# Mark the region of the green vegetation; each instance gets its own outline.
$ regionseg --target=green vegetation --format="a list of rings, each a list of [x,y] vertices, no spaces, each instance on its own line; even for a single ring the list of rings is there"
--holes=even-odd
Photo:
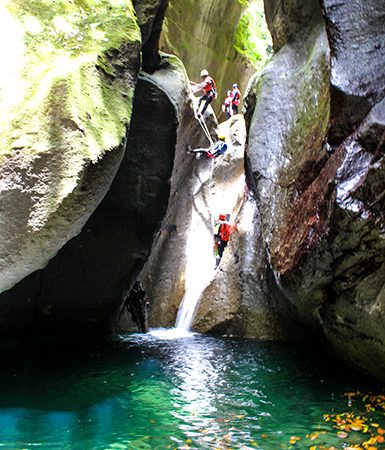
[[[105,151],[118,146],[125,134],[125,124],[130,121],[133,91],[115,73],[115,67],[107,61],[110,50],[120,50],[123,44],[132,43],[137,50],[140,45],[140,34],[131,0],[58,0],[54,2],[47,0],[11,0],[4,6],[0,6],[2,41],[8,40],[11,50],[3,60],[4,71],[0,76],[0,127],[5,130],[0,139],[0,158],[16,149],[21,150],[25,155],[66,150],[69,142],[78,149],[79,159],[96,161]],[[103,64],[103,71],[97,68]]]
[[[243,55],[251,64],[256,70],[260,70],[265,64],[272,54],[272,40],[266,22],[264,13],[263,0],[237,0],[243,5],[249,5],[241,17],[234,35],[233,45],[236,51]]]

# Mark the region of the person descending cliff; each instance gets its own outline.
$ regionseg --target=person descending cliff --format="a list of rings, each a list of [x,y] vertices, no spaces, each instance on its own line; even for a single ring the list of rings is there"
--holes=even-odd
[[[231,101],[232,115],[238,114],[238,107],[240,103],[241,93],[236,83],[235,82],[232,86],[231,97]]]
[[[208,106],[213,100],[217,98],[217,89],[216,84],[213,78],[211,77],[206,69],[203,69],[200,74],[202,81],[201,83],[189,82],[193,87],[194,93],[203,90],[204,94],[200,98],[198,104],[198,109],[197,113],[199,117],[203,116]],[[202,110],[200,112],[200,106],[204,102]]]
[[[229,222],[230,218],[230,215],[220,214],[217,222],[214,228],[214,247],[216,262],[215,268],[218,267],[224,251],[228,243],[229,238],[232,230],[231,226]]]
[[[225,114],[226,115],[226,119],[229,119],[232,115],[232,98],[231,94],[232,92],[233,91],[229,90],[227,91],[227,95],[222,106],[222,110]]]
[[[187,152],[190,153],[196,154],[196,155],[198,159],[201,155],[205,155],[209,158],[215,159],[224,154],[227,150],[227,145],[225,141],[225,136],[221,135],[218,136],[218,141],[214,144],[211,146],[207,148],[202,148],[192,149],[191,146],[187,146]]]

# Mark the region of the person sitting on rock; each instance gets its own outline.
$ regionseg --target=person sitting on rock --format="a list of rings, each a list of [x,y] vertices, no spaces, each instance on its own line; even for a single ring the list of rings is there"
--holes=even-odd
[[[224,251],[228,243],[229,238],[232,230],[229,221],[231,215],[220,214],[217,222],[214,228],[214,242],[215,242],[214,246],[216,257],[216,264],[215,268],[218,267]]]
[[[202,69],[201,74],[202,83],[198,83],[190,82],[190,83],[194,88],[194,92],[197,92],[202,89],[204,93],[200,98],[198,104],[198,117],[202,116],[206,110],[208,106],[217,96],[217,89],[216,84],[213,78],[211,77],[206,69]],[[200,112],[199,110],[202,102],[204,102],[203,108]]]
[[[225,136],[220,135],[217,142],[211,146],[207,148],[202,148],[192,149],[189,145],[187,148],[187,152],[196,154],[198,158],[203,154],[210,158],[214,158],[214,159],[224,154],[228,148],[226,143],[225,140]]]

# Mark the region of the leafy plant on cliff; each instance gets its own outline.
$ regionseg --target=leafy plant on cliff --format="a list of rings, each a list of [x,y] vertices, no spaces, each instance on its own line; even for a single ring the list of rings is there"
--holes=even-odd
[[[272,40],[266,22],[264,13],[263,0],[237,0],[243,5],[248,5],[241,17],[234,35],[233,44],[235,50],[246,58],[256,70],[260,70],[265,64],[272,54]]]

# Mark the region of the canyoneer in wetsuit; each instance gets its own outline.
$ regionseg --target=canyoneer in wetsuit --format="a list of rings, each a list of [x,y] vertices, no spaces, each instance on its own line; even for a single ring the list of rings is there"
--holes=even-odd
[[[232,92],[233,91],[229,90],[227,91],[227,95],[224,102],[222,106],[222,110],[225,114],[226,115],[226,119],[229,119],[232,115],[232,98],[231,94]]]
[[[201,83],[196,83],[190,82],[193,86],[196,92],[201,89],[205,92],[200,98],[198,104],[198,110],[197,112],[198,116],[202,116],[206,110],[208,106],[217,96],[217,89],[216,84],[213,78],[211,77],[206,69],[203,69],[200,74],[202,81]],[[202,102],[204,102],[203,108],[199,112]]]
[[[229,238],[231,233],[231,226],[229,222],[229,214],[227,219],[225,214],[220,214],[217,223],[214,228],[214,242],[215,242],[214,246],[216,257],[216,264],[215,268],[218,267],[224,251],[228,243]]]
[[[238,114],[238,107],[240,103],[241,93],[236,83],[235,82],[232,86],[231,97],[231,101],[232,115]]]
[[[222,136],[218,136],[218,140],[213,146],[206,148],[202,148],[192,149],[189,145],[187,148],[187,152],[196,154],[198,158],[203,154],[207,156],[209,158],[214,158],[214,159],[222,155],[226,152],[227,148],[227,145],[225,141],[225,136],[220,135]]]

